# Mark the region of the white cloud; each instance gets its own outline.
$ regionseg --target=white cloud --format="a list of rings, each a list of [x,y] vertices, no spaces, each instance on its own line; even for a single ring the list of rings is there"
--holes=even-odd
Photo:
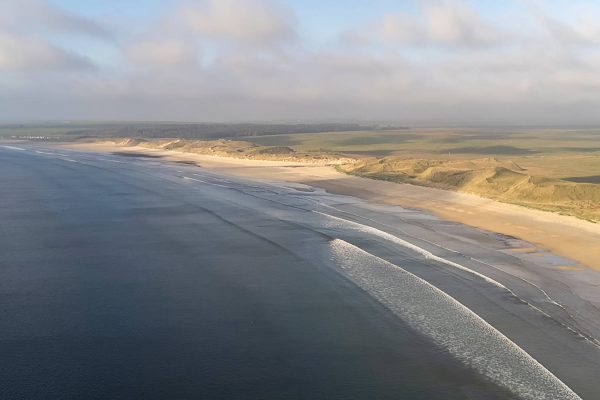
[[[62,32],[69,34],[83,34],[102,39],[111,39],[113,35],[106,27],[96,21],[80,16],[65,12],[57,8],[46,7],[40,10],[39,19],[43,23],[50,29],[55,31]]]
[[[93,20],[72,14],[51,5],[41,0],[4,0],[2,5],[3,9],[0,15],[0,70],[9,71],[23,74],[34,73],[54,72],[60,70],[68,71],[94,68],[91,60],[75,51],[64,48],[52,42],[49,38],[52,34],[82,35],[105,39],[111,37],[110,33],[99,24]]]
[[[78,55],[73,54],[54,46],[39,38],[31,37],[18,36],[0,33],[0,70],[8,70],[25,72],[38,71],[44,71],[60,69],[87,69],[92,68],[92,64],[84,58]]]
[[[49,3],[42,0],[3,0],[3,10],[9,10],[9,12],[4,12],[0,13],[0,29],[16,32],[20,32],[25,31],[29,33],[46,30],[54,32],[61,32],[67,34],[72,34],[85,35],[103,39],[110,39],[112,35],[109,30],[97,21],[78,15],[69,12],[54,6]]]
[[[295,34],[295,21],[291,12],[277,4],[268,0],[206,0],[201,2],[201,6],[185,6],[181,11],[182,18],[188,27],[202,35],[214,38],[223,38],[246,42],[276,42],[292,38]]]
[[[539,15],[539,18],[542,24],[549,34],[558,42],[565,45],[600,45],[600,24],[595,21],[591,21],[587,19],[582,18],[575,24],[564,23],[554,18],[544,15]]]
[[[365,27],[353,32],[345,34],[345,38],[354,39],[360,42],[380,42],[392,44],[419,46],[448,46],[461,47],[494,45],[505,39],[505,33],[493,23],[485,19],[473,8],[461,1],[447,1],[424,1],[417,15],[402,13],[389,13]]]
[[[172,67],[184,65],[192,65],[196,64],[198,56],[198,50],[192,45],[176,39],[146,39],[132,44],[127,50],[127,55],[131,61],[139,66],[147,66],[151,67],[155,66],[168,67]]]
[[[464,45],[488,45],[498,41],[501,37],[499,30],[495,28],[491,22],[485,20],[472,8],[461,2],[453,1],[442,1],[444,2],[428,3],[423,8],[424,17],[426,40],[433,43]]]
[[[145,31],[123,26],[116,41],[102,41],[113,50],[113,64],[84,74],[47,74],[51,71],[90,67],[86,59],[52,41],[53,35],[42,35],[39,30],[13,26],[5,14],[0,16],[0,70],[19,71],[19,79],[6,84],[8,73],[0,78],[0,117],[151,119],[206,119],[211,120],[352,118],[463,123],[565,123],[577,116],[577,123],[600,122],[600,115],[594,109],[600,107],[600,48],[594,44],[600,24],[580,13],[570,20],[555,13],[534,14],[520,2],[508,13],[491,18],[476,8],[477,2],[423,0],[415,15],[390,11],[374,21],[365,21],[345,36],[353,39],[345,43],[319,38],[320,44],[310,41],[309,24],[298,24],[283,0],[205,0],[175,5],[159,21],[147,22]],[[72,23],[69,34],[96,43],[85,30]],[[550,27],[539,15],[551,15],[560,28]],[[31,98],[53,107],[31,107]],[[94,54],[86,45],[77,48],[83,54]],[[64,21],[54,31],[67,32]],[[53,25],[46,21],[45,30]]]

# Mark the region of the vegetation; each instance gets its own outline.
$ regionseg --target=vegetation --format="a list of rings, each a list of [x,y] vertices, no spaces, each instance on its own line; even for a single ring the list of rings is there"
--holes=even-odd
[[[351,162],[352,160],[342,155],[331,152],[307,152],[297,151],[287,146],[260,146],[246,141],[222,139],[214,140],[163,139],[129,139],[125,138],[104,140],[100,142],[128,146],[135,146],[141,148],[160,150],[172,150],[188,153],[248,159],[312,163],[319,164],[338,164]]]
[[[380,129],[376,126],[347,123],[282,124],[256,123],[162,123],[138,122],[124,123],[120,122],[108,123],[62,122],[64,123],[30,124],[10,124],[0,125],[0,138],[22,138],[66,140],[71,140],[79,138],[117,138],[122,137],[163,138],[210,139],[222,138],[249,137],[261,135],[291,134],[311,132],[338,131],[354,131],[368,129]]]
[[[493,158],[448,161],[415,159],[400,159],[396,157],[388,157],[380,159],[371,158],[341,165],[337,170],[351,174],[365,177],[466,192],[501,201],[549,211],[554,211],[594,221],[600,221],[600,185],[589,183],[577,183],[529,175],[524,168],[513,162],[503,161]]]

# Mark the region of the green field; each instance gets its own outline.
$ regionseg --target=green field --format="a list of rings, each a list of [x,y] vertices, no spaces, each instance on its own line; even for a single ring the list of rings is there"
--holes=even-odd
[[[376,125],[368,125],[349,123],[209,123],[175,122],[104,122],[82,121],[67,122],[27,123],[0,124],[0,139],[37,138],[43,138],[61,140],[73,140],[84,137],[91,138],[124,138],[122,137],[151,139],[180,138],[194,140],[206,139],[235,138],[285,134],[295,134],[307,132],[325,132],[358,131],[364,129],[376,129]]]
[[[564,179],[578,178],[582,181],[600,183],[600,129],[512,129],[470,128],[468,129],[409,129],[386,131],[336,132],[269,136],[244,139],[259,145],[288,146],[304,151],[315,151],[324,150],[342,153],[359,158],[379,157],[420,158],[438,160],[458,160],[491,157],[501,160],[514,161],[533,175]]]

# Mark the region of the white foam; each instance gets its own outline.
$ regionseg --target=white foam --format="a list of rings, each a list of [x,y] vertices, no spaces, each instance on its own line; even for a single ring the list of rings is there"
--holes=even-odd
[[[25,149],[23,148],[18,147],[14,146],[5,145],[1,146],[1,147],[12,150],[25,151]]]
[[[540,308],[516,295],[512,290],[499,282],[487,276],[462,265],[435,255],[428,251],[393,235],[379,229],[317,211],[313,212],[338,221],[343,224],[343,228],[357,230],[369,234],[375,235],[389,241],[411,249],[429,259],[463,270],[481,278],[487,282],[505,290],[513,296],[526,304],[533,309],[549,318],[555,319],[552,316]],[[523,278],[518,278],[538,289],[543,294],[548,302],[563,309],[567,314],[573,318],[567,311],[565,307],[549,296],[547,292],[537,285]],[[572,327],[562,322],[556,321],[561,325],[581,338],[599,347],[600,343],[596,339],[588,337]],[[498,268],[481,260],[471,257],[462,255],[474,261],[496,269]],[[463,254],[454,250],[426,241],[443,249],[456,254]]]
[[[226,188],[230,188],[230,186],[224,185],[218,183],[212,182],[207,181],[202,179],[194,178],[186,176],[181,176],[182,178],[186,180],[190,180],[199,182],[214,186],[216,186]],[[198,174],[194,174],[194,175],[198,175],[199,176]]]
[[[373,227],[365,225],[328,214],[317,211],[313,211],[313,212],[339,222],[343,224],[345,229],[352,229],[377,236],[394,243],[410,249],[422,255],[427,259],[433,260],[470,273],[482,279],[491,284],[503,289],[508,290],[504,285],[497,281],[467,267],[435,255],[428,251],[407,241],[399,238],[391,234]]]
[[[453,298],[429,283],[403,269],[340,239],[336,239],[330,242],[332,257],[340,271],[415,329],[430,337],[434,342],[446,349],[457,358],[494,382],[523,399],[540,400],[573,400],[581,398],[530,355],[472,311]]]

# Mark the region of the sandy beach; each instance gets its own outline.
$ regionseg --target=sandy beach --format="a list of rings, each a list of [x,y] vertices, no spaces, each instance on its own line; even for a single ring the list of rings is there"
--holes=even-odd
[[[167,160],[191,162],[203,167],[239,176],[300,183],[322,188],[332,193],[354,196],[373,202],[425,210],[445,219],[521,239],[539,246],[539,249],[523,249],[528,252],[544,249],[577,262],[583,265],[600,271],[600,225],[576,218],[499,202],[469,194],[405,184],[401,184],[346,175],[336,171],[332,166],[290,162],[238,159],[132,147],[125,147],[107,144],[67,144],[67,147],[80,150],[111,152],[140,152],[153,154]],[[577,269],[579,266],[565,265],[565,269]]]

